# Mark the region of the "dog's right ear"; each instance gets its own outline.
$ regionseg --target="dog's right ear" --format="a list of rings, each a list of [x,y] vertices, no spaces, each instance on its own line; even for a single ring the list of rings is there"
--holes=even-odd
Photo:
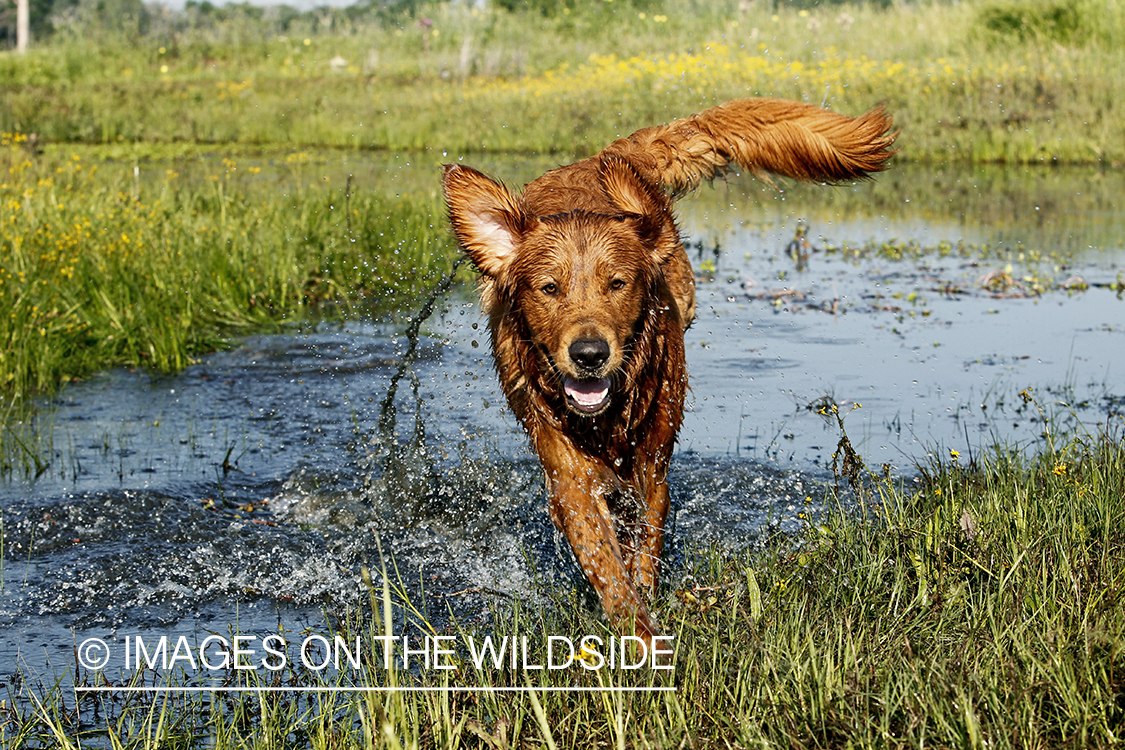
[[[448,206],[452,227],[459,244],[482,273],[492,278],[498,278],[514,258],[519,239],[525,231],[526,219],[517,199],[501,184],[473,169],[458,165],[445,165],[443,177],[443,190]]]

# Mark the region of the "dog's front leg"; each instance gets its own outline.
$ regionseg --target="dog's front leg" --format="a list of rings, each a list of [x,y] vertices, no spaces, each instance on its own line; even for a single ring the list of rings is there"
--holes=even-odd
[[[666,477],[668,465],[660,465],[656,462],[646,461],[644,465],[646,494],[640,517],[633,530],[634,549],[632,555],[627,555],[627,567],[636,588],[644,594],[651,597],[655,592],[659,574],[659,569],[663,546],[665,522],[669,508],[669,490]]]
[[[649,641],[659,633],[659,628],[648,612],[623,561],[620,546],[605,496],[616,489],[619,480],[606,466],[575,451],[555,450],[550,457],[542,457],[547,479],[550,514],[553,522],[565,535],[584,574],[597,592],[605,612],[618,632],[628,633],[635,628],[635,634]]]

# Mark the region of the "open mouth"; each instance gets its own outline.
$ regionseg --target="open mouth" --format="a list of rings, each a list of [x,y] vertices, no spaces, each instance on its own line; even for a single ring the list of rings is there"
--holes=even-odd
[[[574,410],[584,414],[596,414],[606,407],[610,399],[610,382],[608,378],[580,380],[565,378],[563,384],[568,403]]]

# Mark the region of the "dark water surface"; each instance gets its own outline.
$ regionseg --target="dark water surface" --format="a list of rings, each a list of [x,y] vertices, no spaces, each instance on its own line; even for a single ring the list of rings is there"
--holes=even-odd
[[[364,603],[359,566],[378,567],[380,543],[410,587],[422,583],[438,610],[486,620],[492,596],[536,601],[538,584],[584,585],[546,516],[540,471],[494,382],[484,322],[468,289],[450,294],[423,330],[413,374],[399,383],[394,434],[380,431],[381,403],[409,343],[400,324],[356,323],[286,335],[254,336],[171,377],[119,370],[70,387],[42,406],[52,462],[38,480],[14,479],[0,487],[4,552],[0,601],[0,679],[74,670],[74,644],[92,635],[117,645],[127,635],[323,628],[325,615]],[[667,579],[675,581],[690,548],[714,544],[733,551],[753,545],[774,529],[796,528],[798,513],[821,503],[840,430],[815,412],[838,403],[852,441],[869,465],[891,464],[905,476],[931,453],[973,452],[998,440],[1032,449],[1045,443],[1040,408],[1075,428],[1120,419],[1125,407],[1125,304],[1117,290],[1125,263],[1124,178],[1094,169],[1001,170],[900,167],[872,184],[844,188],[770,187],[745,178],[707,188],[680,203],[680,218],[700,280],[698,320],[688,334],[689,408],[671,478],[674,510]],[[366,157],[328,156],[308,168],[356,172],[359,186],[385,172],[392,191],[435,180],[439,158]],[[535,161],[483,164],[516,184],[548,166]],[[800,226],[807,226],[807,248],[787,250]]]

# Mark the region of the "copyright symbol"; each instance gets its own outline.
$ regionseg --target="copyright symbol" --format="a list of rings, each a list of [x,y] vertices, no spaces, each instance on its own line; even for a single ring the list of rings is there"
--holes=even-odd
[[[77,655],[78,660],[81,666],[90,670],[100,670],[108,663],[110,656],[110,650],[106,642],[98,638],[88,638],[79,645]]]

